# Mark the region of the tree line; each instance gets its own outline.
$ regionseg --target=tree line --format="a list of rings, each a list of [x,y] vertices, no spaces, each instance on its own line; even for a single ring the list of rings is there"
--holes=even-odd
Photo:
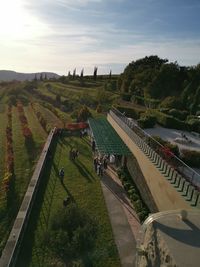
[[[171,102],[172,106],[176,106],[176,108],[181,109],[188,109],[194,115],[200,108],[200,64],[191,67],[179,66],[177,62],[169,62],[168,59],[163,59],[156,56],[145,57],[137,60],[130,63],[126,67],[124,71],[119,77],[117,83],[117,88],[121,93],[129,95],[133,100],[151,99],[156,101],[160,100],[161,101]]]

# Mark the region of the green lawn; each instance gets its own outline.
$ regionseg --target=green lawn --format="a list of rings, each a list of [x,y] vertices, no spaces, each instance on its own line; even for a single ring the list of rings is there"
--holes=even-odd
[[[37,103],[34,104],[34,105],[36,109],[36,110],[40,111],[42,115],[49,125],[51,125],[52,128],[56,126],[59,127],[63,127],[63,124],[59,118],[48,109]]]
[[[8,206],[5,211],[1,214],[0,221],[0,228],[1,244],[0,248],[1,250],[6,241],[15,218],[24,194],[30,179],[30,177],[34,167],[32,162],[29,160],[29,156],[25,144],[23,134],[22,136],[21,124],[19,120],[17,108],[13,106],[12,111],[12,133],[13,139],[14,161],[14,180],[12,193],[12,197],[10,198]]]
[[[12,122],[13,138],[14,162],[15,183],[15,192],[16,192],[19,199],[20,200],[21,200],[25,192],[29,182],[31,174],[33,170],[33,165],[31,161],[30,160],[29,155],[25,144],[25,140],[23,134],[22,136],[22,131],[21,124],[19,120],[19,115],[16,107],[13,107],[12,117],[13,124]]]
[[[98,221],[98,236],[93,255],[91,257],[91,266],[108,267],[116,267],[120,266],[119,258],[113,238],[112,230],[110,224],[99,180],[93,169],[92,162],[92,157],[91,150],[86,140],[83,140],[78,137],[73,137],[67,136],[58,142],[54,152],[54,148],[51,149],[53,157],[47,164],[43,175],[41,178],[41,182],[37,198],[30,219],[30,223],[24,237],[24,241],[17,265],[19,267],[38,266],[36,267],[59,266],[64,266],[58,264],[54,258],[47,252],[46,248],[41,246],[40,241],[46,229],[48,228],[50,220],[53,215],[62,206],[63,199],[68,195],[70,195],[78,206],[84,209]],[[79,158],[74,162],[70,161],[68,155],[71,147],[79,148],[80,153]],[[65,167],[65,173],[64,184],[61,183],[58,176],[58,172],[61,167]]]
[[[28,121],[29,128],[31,129],[33,136],[33,138],[35,142],[37,145],[38,146],[42,145],[45,141],[47,137],[47,135],[43,128],[41,126],[31,106],[30,105],[26,107],[24,107],[24,111]]]
[[[4,174],[5,166],[5,160],[6,144],[5,146],[6,138],[6,132],[7,120],[7,116],[6,111],[7,113],[7,109],[6,105],[1,104],[0,107],[0,183],[2,180],[2,178]]]

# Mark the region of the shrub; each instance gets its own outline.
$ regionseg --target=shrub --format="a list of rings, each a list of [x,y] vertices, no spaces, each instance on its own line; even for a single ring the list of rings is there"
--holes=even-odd
[[[178,145],[170,143],[169,141],[164,140],[159,136],[152,136],[153,138],[154,139],[162,145],[167,148],[169,148],[172,153],[179,157],[180,153]],[[154,148],[155,150],[159,148],[160,148],[159,144],[154,143]]]
[[[136,210],[136,212],[138,212],[142,211],[143,207],[143,204],[141,200],[139,199],[135,201],[133,202],[135,203],[133,203]]]
[[[88,118],[92,116],[91,113],[87,107],[88,106],[83,106],[78,113],[77,120],[79,122],[83,122],[87,121]]]
[[[140,115],[143,111],[142,111],[139,109],[133,108],[129,108],[121,106],[116,106],[115,108],[119,110],[121,113],[126,113],[124,114],[128,117],[130,117],[134,119],[139,119]]]
[[[49,129],[47,129],[47,123],[45,119],[42,115],[40,111],[38,111],[33,103],[31,103],[31,105],[33,109],[33,110],[35,113],[37,117],[39,122],[44,130],[48,133],[49,131]]]
[[[200,164],[200,153],[199,151],[195,151],[183,149],[182,151],[181,149],[181,159],[187,164],[192,167],[196,167],[199,168]]]
[[[99,103],[96,109],[96,112],[99,113],[103,112],[102,111],[102,107]]]
[[[125,182],[124,185],[125,190],[128,191],[130,189],[131,185],[131,183],[127,182]]]
[[[135,201],[139,199],[140,198],[138,194],[134,193],[129,197],[134,201]]]
[[[46,244],[50,253],[57,259],[63,263],[68,266],[72,266],[74,261],[81,259],[93,251],[97,235],[97,229],[98,231],[96,220],[92,218],[86,213],[75,205],[72,203],[64,209],[58,210],[51,220],[50,226],[48,230],[45,234],[42,241],[43,244]]]
[[[181,109],[183,105],[180,99],[180,98],[173,96],[169,96],[167,97],[161,102],[160,107],[165,108],[172,108],[170,109],[176,108]]]
[[[138,121],[137,119],[138,125],[142,128],[152,128],[154,127],[156,122],[156,118],[154,116],[148,115],[143,117],[141,117]]]
[[[18,101],[17,106],[18,111],[19,115],[19,119],[21,123],[23,136],[26,138],[24,139],[31,139],[32,137],[32,133],[29,127],[28,128],[28,123],[27,119],[25,115],[23,106],[20,101]]]
[[[194,131],[200,133],[200,120],[199,119],[195,119],[191,118],[193,119],[189,119],[187,122],[189,126],[191,131]]]
[[[172,116],[162,113],[158,111],[154,111],[153,114],[156,118],[156,121],[161,125],[165,127],[170,128],[184,130],[188,130],[188,124],[183,121],[180,120],[175,118]]]
[[[170,109],[168,112],[168,114],[180,120],[185,120],[188,115],[188,112],[186,111],[182,111],[175,109]]]
[[[149,213],[147,210],[143,210],[139,212],[138,213],[138,214],[140,221],[144,221],[148,216],[148,212]]]
[[[127,169],[128,168],[121,168],[117,170],[118,175],[124,186],[124,188],[127,192],[129,197],[133,204],[140,220],[142,223],[148,216],[149,211],[146,205],[143,201],[139,192],[134,182]]]
[[[131,97],[132,95],[128,93],[122,93],[121,96],[122,100],[126,101],[130,101],[131,99]]]

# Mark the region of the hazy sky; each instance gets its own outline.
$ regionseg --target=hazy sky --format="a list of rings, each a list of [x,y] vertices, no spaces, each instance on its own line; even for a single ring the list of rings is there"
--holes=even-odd
[[[129,62],[145,56],[155,54],[173,61],[177,61],[181,65],[193,65],[200,62],[200,0],[0,0],[0,68],[25,72],[53,71],[61,74],[65,74],[76,67],[79,72],[83,66],[88,74],[92,72],[95,65],[99,67],[99,73],[105,73],[112,69],[113,73],[120,73]]]

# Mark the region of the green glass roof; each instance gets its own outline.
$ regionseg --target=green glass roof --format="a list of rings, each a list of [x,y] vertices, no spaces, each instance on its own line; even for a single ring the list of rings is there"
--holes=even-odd
[[[105,118],[95,119],[90,118],[89,120],[89,124],[91,129],[93,133],[96,144],[96,146],[99,152],[105,154],[126,155],[132,154],[128,148],[110,124]]]

